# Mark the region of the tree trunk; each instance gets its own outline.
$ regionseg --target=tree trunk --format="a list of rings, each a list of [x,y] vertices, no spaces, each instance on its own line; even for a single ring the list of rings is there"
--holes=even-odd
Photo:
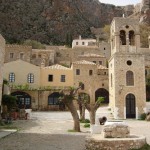
[[[82,105],[82,112],[80,120],[81,118],[81,120],[85,120],[85,107],[86,106]]]
[[[90,122],[91,124],[95,124],[95,117],[96,113],[95,109],[91,108],[90,112],[89,110],[90,116]]]
[[[79,116],[75,107],[73,103],[73,101],[72,101],[68,103],[66,103],[66,105],[70,111],[74,121],[74,128],[73,129],[78,132],[80,132],[80,127]]]
[[[79,109],[80,119],[82,119],[82,105],[79,101]]]

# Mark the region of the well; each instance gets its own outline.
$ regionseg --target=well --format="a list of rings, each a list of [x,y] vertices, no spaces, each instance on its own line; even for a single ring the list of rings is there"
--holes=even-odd
[[[86,150],[123,150],[138,149],[142,147],[146,144],[146,139],[144,136],[132,135],[130,133],[129,128],[126,124],[122,123],[107,123],[109,124],[105,125],[103,129],[101,134],[94,134],[89,137],[86,138]]]

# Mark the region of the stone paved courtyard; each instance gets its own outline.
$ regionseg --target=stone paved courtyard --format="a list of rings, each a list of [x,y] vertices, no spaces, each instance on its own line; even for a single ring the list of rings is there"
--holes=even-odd
[[[73,125],[72,119],[70,113],[68,112],[35,112],[33,113],[32,114],[32,119],[30,120],[23,120],[15,121],[13,125],[19,127],[19,131],[4,138],[0,139],[0,150],[84,150],[85,141],[85,137],[89,135],[90,135],[90,128],[84,129],[82,124],[81,127],[82,132],[80,133],[74,133],[66,131],[69,129],[72,129]],[[126,123],[130,126],[131,134],[144,135],[146,136],[147,140],[147,141],[150,145],[150,122],[133,120],[125,120]],[[97,117],[105,115],[108,116],[110,112],[108,112],[106,108],[102,108],[98,110]],[[88,118],[88,112],[86,112],[86,118]]]

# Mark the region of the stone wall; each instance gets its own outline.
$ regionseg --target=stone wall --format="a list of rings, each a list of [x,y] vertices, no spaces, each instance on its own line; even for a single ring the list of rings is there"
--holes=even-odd
[[[32,48],[31,46],[15,45],[11,45],[7,44],[5,50],[5,59],[4,61],[5,63],[17,60],[18,59],[20,59],[27,62],[30,62],[31,56]]]

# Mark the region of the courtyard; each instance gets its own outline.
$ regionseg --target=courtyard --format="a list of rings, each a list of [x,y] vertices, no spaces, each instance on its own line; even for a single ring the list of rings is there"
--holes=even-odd
[[[67,131],[73,128],[73,123],[72,118],[70,112],[32,112],[32,119],[28,120],[20,120],[14,121],[13,126],[15,126],[19,129],[17,132],[0,139],[0,150],[84,150],[86,136],[90,136],[90,128],[84,128],[82,123],[81,126],[81,133],[69,132]],[[150,127],[149,122],[137,120],[123,120],[129,125],[131,133],[131,134],[142,135],[146,136],[147,140],[147,143],[150,144]],[[110,112],[107,107],[100,107],[97,112],[97,118],[103,116],[107,116],[109,119],[110,115]],[[86,118],[89,118],[88,112],[86,110]]]

